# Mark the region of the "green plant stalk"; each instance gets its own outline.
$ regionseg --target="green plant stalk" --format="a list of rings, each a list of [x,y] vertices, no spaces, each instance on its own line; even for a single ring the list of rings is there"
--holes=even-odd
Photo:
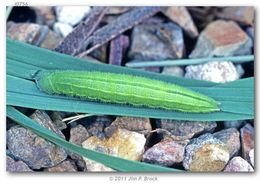
[[[136,62],[130,62],[126,63],[126,66],[129,67],[137,68],[146,67],[156,67],[175,66],[194,65],[206,63],[212,61],[230,61],[234,63],[242,63],[249,62],[254,60],[254,55],[248,55],[244,56],[239,56],[221,57],[202,58],[188,59],[169,60],[161,61],[154,61]]]
[[[143,77],[130,75],[95,71],[39,71],[35,77],[37,85],[41,90],[49,94],[63,94],[71,96],[76,96],[85,99],[96,100],[104,102],[126,104],[130,104],[136,106],[146,106],[152,108],[156,108],[179,111],[183,112],[204,113],[218,111],[220,110],[218,102],[207,96],[195,92],[175,84],[168,83],[161,81]]]
[[[57,145],[70,151],[78,154],[97,162],[104,164],[104,165],[116,170],[126,172],[180,172],[181,170],[170,168],[158,166],[141,162],[128,160],[117,157],[112,156],[86,149],[74,144],[67,141],[57,135],[49,130],[43,127],[14,108],[10,106],[7,106],[7,117],[15,121],[22,126],[31,130],[38,135],[52,142]]]

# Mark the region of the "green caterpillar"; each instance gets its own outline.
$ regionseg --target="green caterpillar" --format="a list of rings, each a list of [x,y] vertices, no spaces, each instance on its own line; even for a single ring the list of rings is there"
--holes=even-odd
[[[61,94],[71,96],[76,96],[90,100],[97,100],[103,102],[126,104],[137,106],[144,106],[152,108],[157,108],[184,112],[197,113],[202,113],[218,111],[220,110],[218,102],[211,98],[201,94],[192,91],[177,85],[158,80],[137,76],[96,71],[40,71],[35,76],[36,83],[39,89],[49,94]]]

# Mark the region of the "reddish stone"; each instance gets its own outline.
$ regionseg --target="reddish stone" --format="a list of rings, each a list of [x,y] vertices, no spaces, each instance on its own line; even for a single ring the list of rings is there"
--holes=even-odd
[[[174,22],[181,26],[184,30],[190,37],[194,38],[198,36],[198,31],[186,7],[180,6],[171,6],[173,7],[168,7],[164,12],[164,14]]]
[[[230,6],[232,7],[227,7],[223,9],[223,11],[218,14],[218,17],[225,19],[227,19],[235,21],[244,25],[248,25],[252,26],[254,21],[254,16],[255,10],[254,12],[254,7],[248,6]]]
[[[243,128],[240,129],[241,136],[242,150],[242,157],[249,162],[250,162],[249,151],[254,148],[254,129],[250,124],[246,124]]]
[[[225,168],[224,171],[225,172],[252,172],[254,171],[252,167],[247,161],[242,158],[238,156],[233,158],[228,162],[228,163]]]
[[[200,35],[195,48],[190,55],[191,58],[205,57],[214,56],[225,56],[242,55],[251,54],[252,41],[246,33],[239,27],[237,23],[230,21],[217,20],[217,21],[212,22],[204,29]]]
[[[142,161],[160,165],[165,166],[171,166],[177,163],[179,163],[183,161],[184,156],[185,148],[188,142],[188,140],[184,141],[177,141],[168,140],[161,142],[148,149],[144,154],[142,158]]]

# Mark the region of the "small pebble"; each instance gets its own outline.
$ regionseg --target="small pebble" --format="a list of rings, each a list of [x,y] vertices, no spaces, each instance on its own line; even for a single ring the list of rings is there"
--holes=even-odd
[[[168,24],[150,25],[139,25],[134,28],[132,34],[132,42],[128,56],[132,59],[140,61],[157,60],[173,59],[182,57],[184,52],[184,43],[183,34],[181,28],[173,23],[166,23]]]
[[[250,150],[254,148],[254,132],[255,132],[253,127],[249,123],[247,124],[243,127],[240,130],[241,137],[242,153],[242,157],[249,162],[250,162],[250,159],[249,154]]]
[[[183,161],[183,165],[186,170],[197,172],[218,172],[223,170],[225,166],[229,159],[229,152],[226,145],[221,141],[213,136],[212,134],[207,133],[203,135],[202,135],[197,138],[192,139],[188,145],[186,146],[185,157]]]
[[[70,33],[73,31],[73,27],[70,25],[65,23],[57,22],[55,23],[53,28],[56,33],[64,37],[65,37]]]
[[[192,58],[199,58],[215,56],[225,56],[246,55],[251,54],[251,49],[253,44],[251,38],[240,28],[238,24],[232,21],[217,20],[208,24],[206,28],[201,32],[198,40],[196,44],[195,48],[192,52],[189,57]]]
[[[55,133],[61,137],[65,139],[65,136],[64,135],[58,127],[58,126],[54,124],[54,123],[46,112],[42,110],[37,110],[29,117],[38,123],[39,124]]]
[[[95,136],[99,138],[105,138],[106,135],[104,129],[109,126],[110,126],[113,120],[111,117],[107,116],[97,116],[95,120],[93,121],[88,122],[90,123],[84,123],[84,127],[85,126],[90,136]],[[83,123],[81,123],[82,124],[83,126]]]
[[[63,130],[67,128],[67,124],[63,121],[62,114],[59,112],[53,111],[55,112],[52,112],[51,116],[50,116],[53,122],[57,127],[58,129]]]
[[[235,157],[234,157],[229,161],[224,170],[224,172],[253,172],[254,170],[250,164],[245,160],[242,158],[238,156],[237,156]]]
[[[191,65],[187,66],[185,70],[186,70],[185,77],[187,78],[201,80],[209,81],[219,83],[223,83],[237,80],[240,77],[238,72],[236,68],[233,64],[232,62],[225,61],[221,62],[213,61],[205,64],[195,65]]]
[[[6,171],[9,172],[32,172],[33,170],[29,168],[27,164],[26,164],[22,161],[21,160],[17,161],[16,161],[10,157],[8,156],[6,156]]]
[[[100,139],[95,136],[92,136],[82,143],[82,146],[85,148],[94,150],[99,152],[108,154],[126,159],[138,161],[140,160],[144,151],[144,147],[146,140],[143,134],[126,130],[127,129],[120,129],[118,128],[110,138]],[[88,159],[84,157],[88,171],[113,171],[112,169],[101,164]]]
[[[77,170],[76,166],[72,161],[66,160],[57,165],[56,166],[45,169],[45,171],[50,172],[76,172]]]
[[[57,18],[59,22],[68,24],[72,26],[78,25],[77,24],[90,12],[91,8],[88,6],[56,6],[55,9],[55,13],[56,11]]]
[[[13,127],[7,131],[7,146],[10,151],[16,158],[21,160],[25,162],[27,165],[33,169],[38,169],[46,167],[52,167],[58,164],[64,160],[66,159],[67,155],[66,151],[63,149],[44,139],[38,136],[30,130],[24,128],[19,126],[14,126],[16,127]]]
[[[170,132],[171,136],[170,135],[171,139],[178,140],[183,140],[190,139],[196,135],[197,135],[209,132],[213,132],[214,130],[217,126],[216,122],[209,122],[189,121],[181,121],[165,119],[163,119],[161,120],[156,122],[157,128],[160,129],[164,129]]]
[[[85,127],[79,124],[80,125],[74,126],[76,127],[71,128],[70,133],[70,137],[69,141],[75,144],[80,145],[81,145],[83,141],[84,141],[90,136],[88,132]]]
[[[148,118],[132,117],[117,117],[112,123],[109,127],[115,127],[124,128],[130,131],[134,131],[139,133],[147,135],[152,129],[152,127],[149,119]],[[109,130],[107,127],[106,130]]]
[[[175,67],[163,67],[163,69],[162,74],[174,76],[178,77],[182,77],[184,76],[184,72],[183,68],[182,68],[178,66],[173,66]]]
[[[70,138],[69,140],[70,142],[75,144],[81,146],[82,142],[83,142],[90,136],[86,128],[83,126],[79,124],[74,127],[71,128],[70,133]],[[68,154],[71,158],[71,159],[75,160],[76,163],[80,170],[86,170],[86,165],[84,161],[82,156],[76,153],[72,152],[69,151]]]
[[[44,48],[51,49],[55,48],[62,39],[59,35],[49,29],[48,26],[44,25],[40,25],[32,23],[16,23],[8,22],[7,36],[12,39],[28,43],[37,46]]]
[[[163,166],[171,166],[182,162],[184,157],[185,148],[186,144],[187,146],[188,140],[184,141],[173,141],[165,140],[167,141],[160,142],[156,144],[152,147],[145,151],[144,155],[143,153],[142,161]]]

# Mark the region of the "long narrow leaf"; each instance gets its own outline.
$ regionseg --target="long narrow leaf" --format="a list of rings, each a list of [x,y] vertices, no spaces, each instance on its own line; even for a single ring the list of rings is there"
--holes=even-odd
[[[136,62],[130,62],[126,63],[126,66],[131,67],[139,68],[144,67],[157,67],[174,66],[193,65],[206,63],[210,61],[231,61],[234,63],[243,63],[250,62],[254,60],[254,55],[247,55],[245,56],[239,56],[221,57],[202,58],[188,59],[180,59],[174,60],[156,61],[152,61],[140,62],[134,61]]]
[[[182,120],[203,121],[216,121],[231,120],[254,119],[254,78],[248,78],[224,84],[220,84],[209,82],[168,76],[155,73],[140,71],[128,68],[89,62],[77,58],[32,46],[22,43],[13,41],[8,39],[7,44],[7,105],[22,106],[32,108],[50,110],[55,110],[96,114],[134,116],[154,118],[162,118]],[[118,104],[109,104],[96,101],[80,100],[82,99],[55,95],[49,95],[42,92],[36,87],[35,83],[32,79],[32,75],[38,70],[59,70],[57,69],[68,70],[79,70],[90,71],[94,70],[119,73],[131,74],[161,80],[167,82],[175,83],[211,97],[215,99],[221,103],[221,111],[209,113],[187,113],[158,109],[154,109],[143,107],[136,107],[128,105]]]

